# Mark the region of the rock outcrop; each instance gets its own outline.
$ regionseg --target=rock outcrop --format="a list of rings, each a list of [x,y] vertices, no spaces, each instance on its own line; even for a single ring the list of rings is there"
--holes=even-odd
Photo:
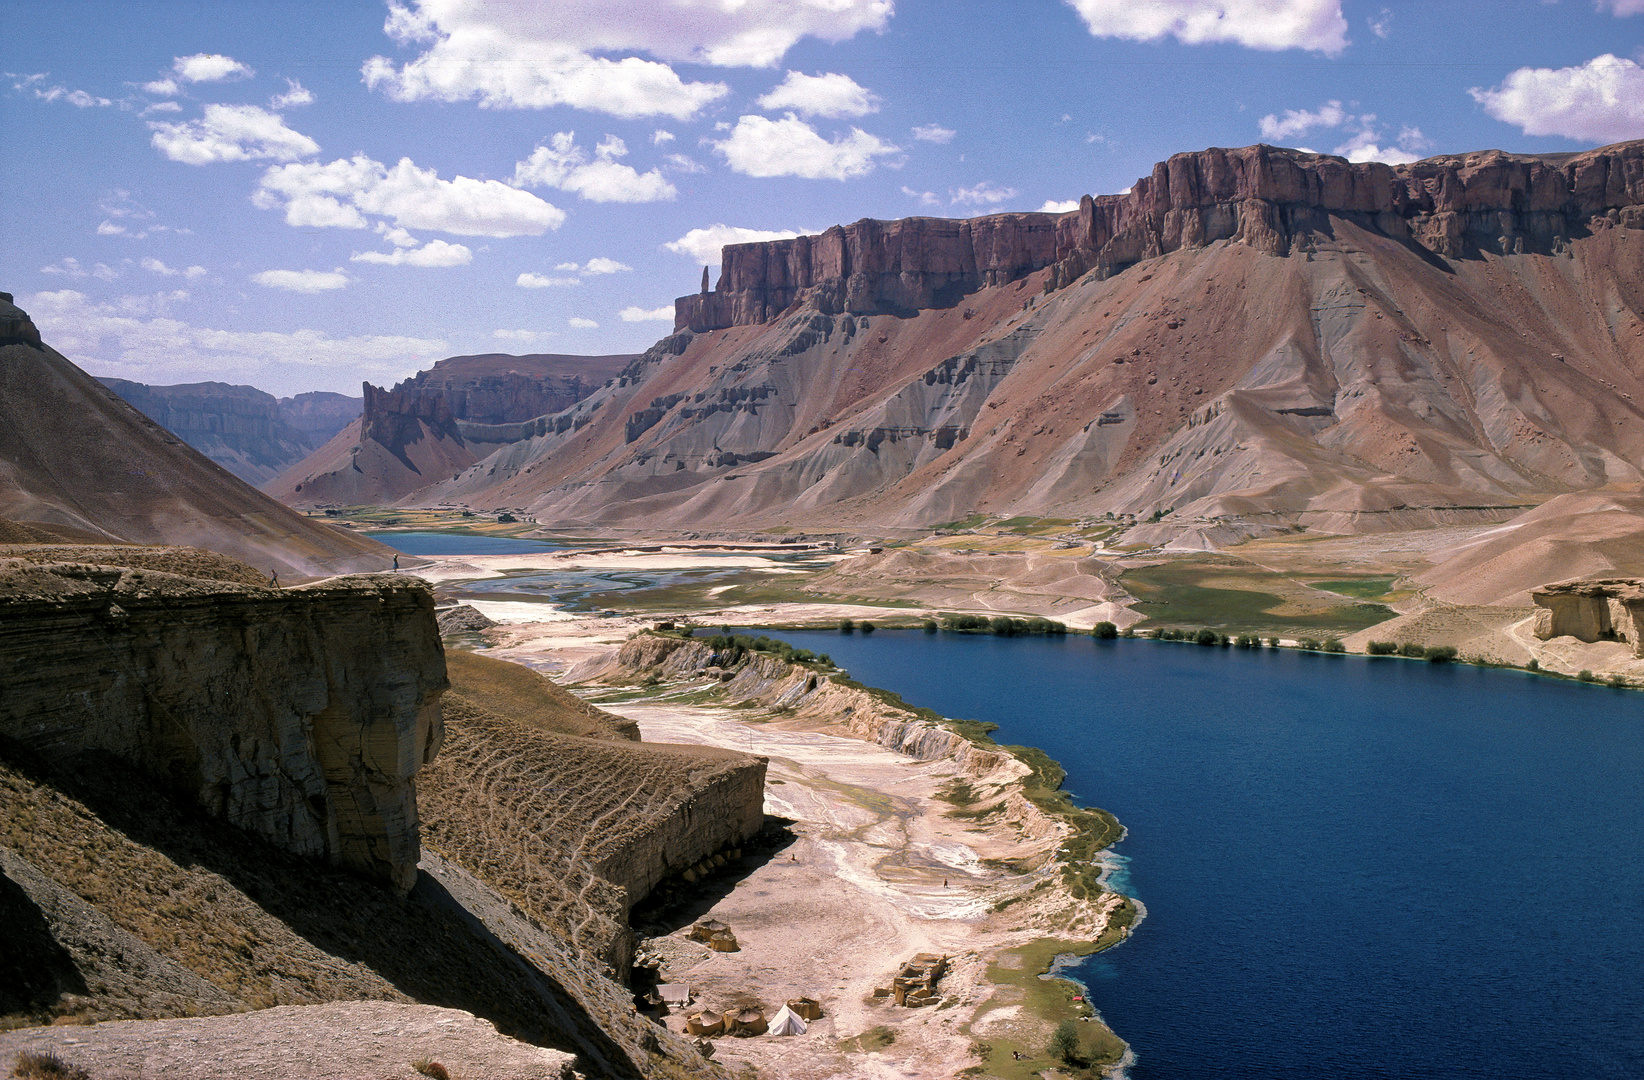
[[[465,469],[503,445],[531,436],[534,419],[562,411],[580,402],[635,358],[631,355],[581,356],[553,354],[483,354],[448,358],[389,389],[364,384],[361,419],[267,485],[268,490],[292,506],[353,505],[394,501]]]
[[[1342,218],[1445,257],[1562,251],[1574,237],[1612,226],[1644,227],[1644,144],[1630,143],[1577,154],[1517,155],[1494,151],[1436,157],[1397,167],[1263,145],[1174,155],[1124,194],[1083,198],[1076,212],[998,214],[970,220],[916,218],[887,222],[866,219],[813,236],[726,246],[716,288],[676,300],[676,330],[705,331],[767,322],[807,297],[824,313],[880,314],[954,305],[971,292],[1055,266],[1047,287],[1066,285],[1094,268],[1106,277],[1142,260],[1228,238],[1276,256],[1331,230],[1330,217]]]
[[[105,377],[97,380],[141,412],[247,483],[260,484],[278,475],[332,437],[360,412],[358,400],[335,395],[303,395],[310,400],[304,415],[310,426],[304,431],[291,425],[286,403],[256,388],[213,382],[158,386]],[[354,402],[352,411],[331,427],[317,423],[335,412],[311,400],[322,397]]]
[[[208,811],[299,854],[320,857],[369,875],[404,893],[415,881],[419,847],[414,774],[438,752],[443,734],[438,701],[447,684],[431,594],[422,582],[400,577],[345,577],[285,590],[121,566],[121,548],[108,548],[98,563],[0,560],[0,734],[51,760],[99,751],[113,755],[187,794]]]
[[[1534,628],[1535,637],[1545,641],[1564,636],[1572,636],[1585,643],[1614,640],[1631,643],[1634,658],[1644,658],[1644,578],[1608,578],[1604,579],[1579,579],[1549,584],[1532,591],[1532,598],[1537,607]]]
[[[1349,533],[1503,521],[1554,496],[1644,484],[1644,142],[1576,154],[1527,156],[1488,151],[1393,167],[1265,147],[1177,155],[1125,195],[1092,199],[1070,214],[856,223],[813,237],[728,248],[718,288],[679,300],[679,329],[575,407],[537,421],[527,437],[414,496],[418,504],[518,510],[563,527],[762,530],[780,525],[818,531],[923,529],[972,517],[1137,518],[1129,542],[1211,547],[1294,529]]]

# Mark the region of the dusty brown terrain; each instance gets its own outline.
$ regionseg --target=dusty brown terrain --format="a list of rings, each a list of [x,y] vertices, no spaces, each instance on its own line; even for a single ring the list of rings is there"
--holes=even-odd
[[[231,555],[265,572],[314,575],[388,568],[391,551],[376,542],[298,514],[239,480],[153,422],[52,349],[16,334],[0,338],[0,517],[52,533],[65,528],[94,541],[191,545]],[[0,324],[34,327],[5,295],[0,298]]]
[[[282,1006],[235,1016],[100,1024],[92,1028],[60,1027],[0,1035],[0,1066],[9,1069],[22,1053],[51,1054],[69,1066],[83,1069],[96,1079],[160,1075],[187,1080],[217,1080],[230,1077],[251,1080],[413,1080],[425,1075],[413,1067],[416,1062],[438,1062],[454,1077],[482,1077],[491,1080],[572,1080],[573,1055],[526,1044],[499,1034],[493,1025],[459,1010],[392,1002],[355,1001],[302,1006]]]
[[[1111,512],[1161,520],[1135,540],[1218,546],[1295,527],[1350,533],[1501,521],[1554,495],[1644,480],[1644,190],[1638,165],[1644,144],[1628,143],[1580,154],[1539,157],[1484,152],[1389,168],[1265,147],[1177,155],[1123,197],[1103,197],[1068,215],[999,215],[967,221],[862,222],[815,237],[730,249],[716,289],[679,300],[679,331],[540,433],[415,496],[417,503],[521,508],[564,527],[862,529],[926,528],[979,513],[1079,518]]]

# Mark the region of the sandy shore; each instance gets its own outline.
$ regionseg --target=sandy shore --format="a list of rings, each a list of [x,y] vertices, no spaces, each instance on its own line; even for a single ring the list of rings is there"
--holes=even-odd
[[[640,925],[641,948],[665,959],[663,979],[689,985],[695,1004],[666,1017],[667,1026],[682,1033],[688,1014],[758,1001],[770,1016],[789,999],[807,995],[822,1002],[825,1013],[802,1037],[717,1038],[716,1060],[754,1065],[765,1075],[804,1080],[840,1077],[950,1078],[980,1062],[973,1049],[979,1040],[1024,1049],[1044,1065],[1043,1048],[1055,1023],[1030,1009],[1021,988],[999,984],[990,971],[1025,968],[1012,950],[1050,938],[1093,939],[1119,896],[1088,905],[1065,894],[1055,853],[1064,836],[1059,822],[1037,813],[995,815],[983,821],[954,815],[955,805],[939,797],[945,786],[967,778],[953,759],[918,760],[825,724],[770,716],[759,711],[650,700],[600,701],[601,707],[637,721],[645,741],[711,744],[767,756],[766,814],[791,822],[793,842],[730,887],[709,887],[688,914],[661,925]],[[625,619],[502,626],[486,633],[499,646],[494,653],[546,670],[562,669],[610,646],[633,629]],[[922,951],[947,955],[951,963],[937,1005],[907,1009],[873,993],[889,986],[900,965]],[[737,953],[715,953],[687,939],[691,918],[712,917],[730,925],[742,946]],[[988,778],[995,786],[1012,784],[1026,768],[1014,764]]]

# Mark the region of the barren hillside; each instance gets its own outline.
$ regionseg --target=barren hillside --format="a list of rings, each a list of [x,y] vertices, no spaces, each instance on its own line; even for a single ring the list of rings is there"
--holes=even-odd
[[[239,480],[165,430],[41,341],[37,329],[7,294],[0,294],[0,517],[77,538],[150,544],[192,545],[234,556],[262,570],[315,575],[386,568],[391,551],[373,540],[303,517]]]
[[[1343,533],[1506,518],[1553,495],[1644,479],[1644,143],[1628,143],[1575,155],[1520,156],[1490,151],[1391,167],[1262,146],[1177,155],[1124,195],[1085,200],[1077,212],[858,223],[808,238],[728,247],[717,288],[677,302],[677,328],[606,387],[538,425],[539,430],[410,501],[527,508],[544,522],[642,527],[928,527],[978,512],[1074,518],[1108,512],[1163,517],[1162,534],[1197,529],[1219,543],[1294,525]]]

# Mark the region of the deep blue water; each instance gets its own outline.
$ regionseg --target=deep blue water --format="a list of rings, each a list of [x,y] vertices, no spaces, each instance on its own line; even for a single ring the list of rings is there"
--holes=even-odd
[[[1136,1080],[1242,1077],[1642,1078],[1644,1067],[1644,694],[1464,666],[1123,640],[998,638],[879,630],[873,636],[782,632],[793,643],[827,653],[857,678],[949,715],[998,722],[1000,743],[1038,745],[1062,763],[1079,801],[1112,810],[1130,831],[1116,850],[1128,862],[1113,883],[1145,904],[1147,916],[1130,940],[1074,969],[1104,1017],[1137,1051]]]
[[[424,556],[495,555],[525,554],[563,550],[565,545],[548,541],[432,531],[373,531],[365,534],[403,553]]]

